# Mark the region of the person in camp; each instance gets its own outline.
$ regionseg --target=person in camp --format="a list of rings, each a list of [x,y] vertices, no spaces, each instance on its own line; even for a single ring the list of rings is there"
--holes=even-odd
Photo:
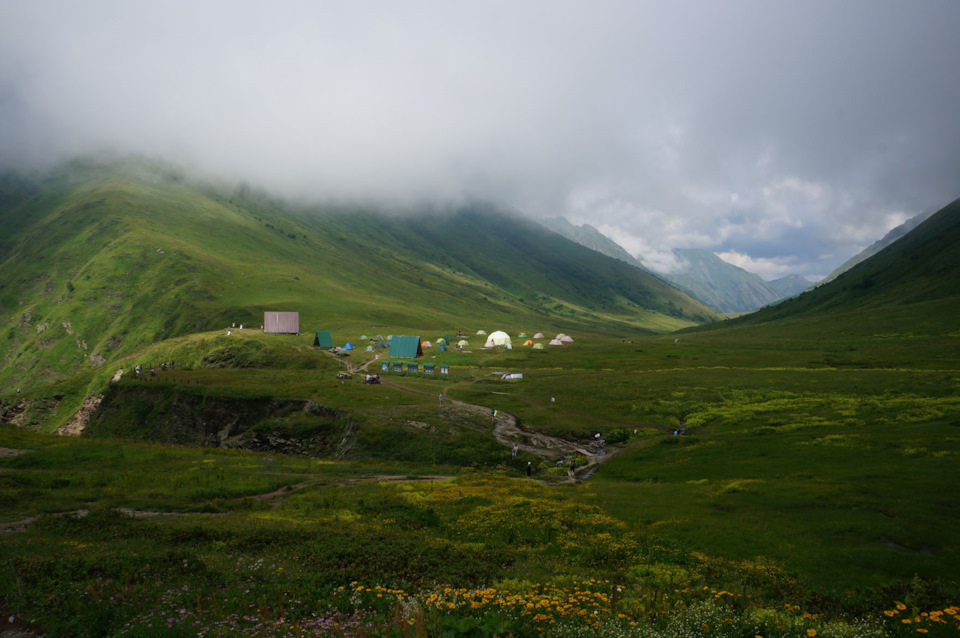
[[[528,461],[526,469],[526,472],[528,477],[532,476],[532,462]]]

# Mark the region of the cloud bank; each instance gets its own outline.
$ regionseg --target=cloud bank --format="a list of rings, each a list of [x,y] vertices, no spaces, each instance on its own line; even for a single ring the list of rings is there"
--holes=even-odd
[[[482,198],[504,203],[535,216],[562,216],[603,229],[631,251],[663,256],[673,247],[708,248],[752,265],[761,276],[825,274],[909,216],[960,196],[960,38],[960,3],[949,0],[910,3],[881,0],[689,2],[309,2],[254,2],[0,1],[0,166],[29,168],[100,150],[156,155],[222,176],[250,181],[292,196],[353,198],[386,202]]]

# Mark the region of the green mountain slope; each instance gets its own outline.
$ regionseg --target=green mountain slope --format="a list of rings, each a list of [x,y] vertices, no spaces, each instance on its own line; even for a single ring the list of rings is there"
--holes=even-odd
[[[821,285],[831,281],[861,262],[876,254],[886,247],[907,234],[938,210],[935,208],[930,208],[908,220],[890,231],[882,238],[849,259],[838,267],[820,282]]]
[[[554,217],[540,220],[543,225],[557,233],[593,250],[622,261],[641,269],[647,270],[640,260],[629,254],[624,248],[592,226],[588,224],[577,226],[562,217]]]
[[[483,206],[400,217],[356,209],[299,207],[244,188],[230,190],[190,183],[175,169],[142,162],[111,166],[76,164],[39,179],[5,178],[0,186],[0,222],[7,231],[0,249],[0,318],[8,329],[0,340],[0,379],[16,383],[51,381],[101,364],[165,338],[242,323],[259,327],[265,310],[298,310],[303,330],[361,325],[390,329],[446,329],[492,323],[512,327],[601,329],[616,326],[626,330],[667,331],[716,318],[709,309],[649,274],[568,241],[532,223]]]
[[[832,321],[846,329],[859,331],[892,330],[897,333],[910,332],[918,334],[951,333],[956,330],[956,319],[960,306],[960,229],[960,199],[943,208],[905,236],[828,283],[809,290],[799,296],[727,324],[732,325],[754,325],[783,320],[806,323]]]

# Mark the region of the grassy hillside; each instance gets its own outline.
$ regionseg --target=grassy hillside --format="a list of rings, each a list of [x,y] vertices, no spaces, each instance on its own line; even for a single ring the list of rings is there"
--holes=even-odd
[[[569,326],[586,329],[617,325],[639,331],[665,331],[715,318],[712,312],[656,278],[588,250],[522,220],[491,210],[474,207],[452,212],[395,217],[360,210],[299,208],[243,188],[230,192],[187,182],[176,170],[145,163],[108,166],[77,164],[40,181],[9,177],[0,186],[0,221],[7,230],[0,254],[0,318],[8,328],[0,340],[0,380],[24,386],[48,382],[100,365],[169,337],[238,324],[260,326],[263,310],[299,310],[302,330],[363,325],[392,326],[399,331],[427,325],[448,330],[488,321],[512,327],[537,320],[546,330]]]
[[[726,324],[730,326],[753,326],[772,321],[799,321],[822,320],[829,316],[838,321],[848,321],[854,330],[859,322],[861,330],[896,330],[920,334],[953,332],[960,303],[960,253],[956,250],[960,242],[960,199],[934,214],[911,232],[870,258],[855,266],[832,281],[782,303]]]

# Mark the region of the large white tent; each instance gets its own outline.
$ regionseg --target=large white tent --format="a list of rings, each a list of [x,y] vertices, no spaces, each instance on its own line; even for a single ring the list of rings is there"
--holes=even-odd
[[[512,343],[511,338],[506,332],[500,331],[495,331],[489,335],[487,340],[488,344],[492,342],[495,345],[499,346],[503,346],[508,345]]]

